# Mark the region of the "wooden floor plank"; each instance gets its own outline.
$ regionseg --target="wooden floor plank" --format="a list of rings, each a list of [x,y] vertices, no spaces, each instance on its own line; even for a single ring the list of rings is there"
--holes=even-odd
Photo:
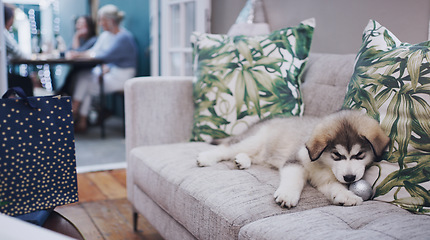
[[[103,172],[98,172],[88,173],[87,176],[93,182],[108,199],[117,199],[126,198],[127,196],[126,188],[120,183],[111,175],[107,172],[105,171]]]
[[[163,239],[159,234],[143,216],[139,215],[138,227],[138,231],[134,233],[133,226],[132,206],[126,197],[126,170],[123,169],[99,172],[82,173],[78,174],[78,192],[80,199],[79,203],[71,204],[58,207],[55,210],[71,221],[80,231],[86,240],[120,240],[124,239],[137,240],[161,240]]]
[[[124,169],[116,169],[118,170],[113,170],[109,171],[110,174],[115,177],[115,179],[119,182],[125,187],[126,187],[126,170]]]
[[[101,191],[92,181],[92,180],[88,178],[86,174],[79,174],[77,175],[78,185],[78,190],[79,202],[88,202],[93,201],[104,200],[107,198]]]
[[[110,201],[104,201],[84,203],[85,209],[100,231],[105,239],[108,240],[128,239],[132,240],[136,239],[143,239],[139,235],[134,232],[131,225],[127,221],[121,213],[116,207],[114,201],[108,200]]]
[[[90,217],[82,206],[83,205],[66,205],[59,207],[55,208],[55,212],[56,211],[65,217],[73,223],[79,230],[85,239],[92,240],[103,240],[103,237],[93,222]]]
[[[133,226],[133,213],[132,208],[130,202],[126,199],[121,199],[119,200],[115,200],[114,199],[116,208],[118,209],[130,225],[131,226]],[[157,231],[143,216],[139,215],[138,222],[138,230],[146,236],[154,235],[158,235],[159,236]],[[157,238],[155,239],[159,239],[161,238]]]

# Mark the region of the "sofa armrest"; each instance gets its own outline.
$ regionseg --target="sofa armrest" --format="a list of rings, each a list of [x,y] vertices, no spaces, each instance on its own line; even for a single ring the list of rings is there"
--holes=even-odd
[[[193,121],[193,115],[194,107],[192,95],[193,88],[192,77],[137,77],[127,81],[125,85],[125,110],[126,132],[126,150],[128,154],[131,149],[137,146],[162,144],[188,141],[191,136],[191,132]]]
[[[134,188],[133,179],[135,174],[134,167],[131,163],[130,158],[130,151],[137,146],[163,144],[188,141],[190,139],[193,121],[194,104],[193,103],[193,88],[192,77],[137,77],[127,81],[125,85],[125,102],[126,150],[127,172],[127,188],[128,198],[133,204]]]

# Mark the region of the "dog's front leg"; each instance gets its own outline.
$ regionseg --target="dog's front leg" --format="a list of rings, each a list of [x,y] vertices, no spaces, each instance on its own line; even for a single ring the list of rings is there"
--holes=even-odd
[[[288,164],[279,169],[280,175],[280,184],[274,195],[275,200],[281,207],[285,207],[290,208],[295,207],[298,203],[304,186],[306,182],[306,174],[305,170],[303,166],[299,164]]]
[[[354,194],[353,192],[349,191],[345,185],[338,182],[329,182],[331,183],[327,183],[320,186],[316,186],[318,190],[324,194],[327,198],[333,202],[333,204],[339,205],[350,206],[360,205],[363,201],[362,198]]]
[[[204,167],[211,166],[223,160],[228,160],[233,157],[235,156],[235,152],[233,152],[231,148],[223,145],[220,145],[215,148],[210,150],[199,153],[197,159],[197,165],[201,167]]]

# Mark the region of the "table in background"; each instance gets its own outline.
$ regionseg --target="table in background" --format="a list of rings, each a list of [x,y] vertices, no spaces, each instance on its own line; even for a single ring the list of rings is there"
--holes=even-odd
[[[90,67],[92,66],[96,66],[103,63],[103,61],[99,59],[76,59],[56,58],[37,58],[35,59],[15,59],[11,60],[11,64],[15,65],[20,64],[34,65],[55,64],[67,64],[77,66],[86,66]]]

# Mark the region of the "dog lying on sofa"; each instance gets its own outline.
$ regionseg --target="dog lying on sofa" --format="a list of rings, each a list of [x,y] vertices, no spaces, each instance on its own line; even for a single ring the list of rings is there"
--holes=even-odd
[[[141,213],[165,239],[328,239],[344,239],[352,236],[364,239],[424,239],[430,235],[430,216],[413,214],[393,204],[375,200],[365,201],[361,205],[349,207],[335,206],[320,192],[307,184],[302,191],[300,201],[296,207],[289,209],[279,207],[273,200],[273,194],[279,186],[279,172],[257,164],[246,170],[238,170],[232,161],[221,162],[210,167],[197,167],[196,162],[198,154],[218,147],[206,143],[196,142],[188,142],[193,122],[194,105],[192,100],[193,88],[193,77],[140,77],[129,81],[126,85],[126,129],[128,198],[133,205],[135,221]],[[341,108],[345,97],[345,91],[353,70],[355,55],[315,54],[311,55],[304,75],[303,94],[306,107],[304,111],[304,117],[325,117]]]
[[[307,181],[321,192],[335,204],[349,206],[362,204],[363,199],[347,189],[347,185],[361,179],[367,167],[376,159],[380,157],[390,140],[385,134],[377,121],[358,111],[345,110],[330,115],[321,119],[313,117],[274,118],[270,120],[264,120],[252,126],[242,134],[222,139],[215,140],[213,144],[220,144],[217,148],[198,154],[197,164],[202,167],[209,166],[223,160],[234,160],[239,169],[248,169],[252,164],[262,164],[279,169],[280,175],[280,184],[274,195],[275,200],[281,207],[294,208],[298,203],[304,186]]]

